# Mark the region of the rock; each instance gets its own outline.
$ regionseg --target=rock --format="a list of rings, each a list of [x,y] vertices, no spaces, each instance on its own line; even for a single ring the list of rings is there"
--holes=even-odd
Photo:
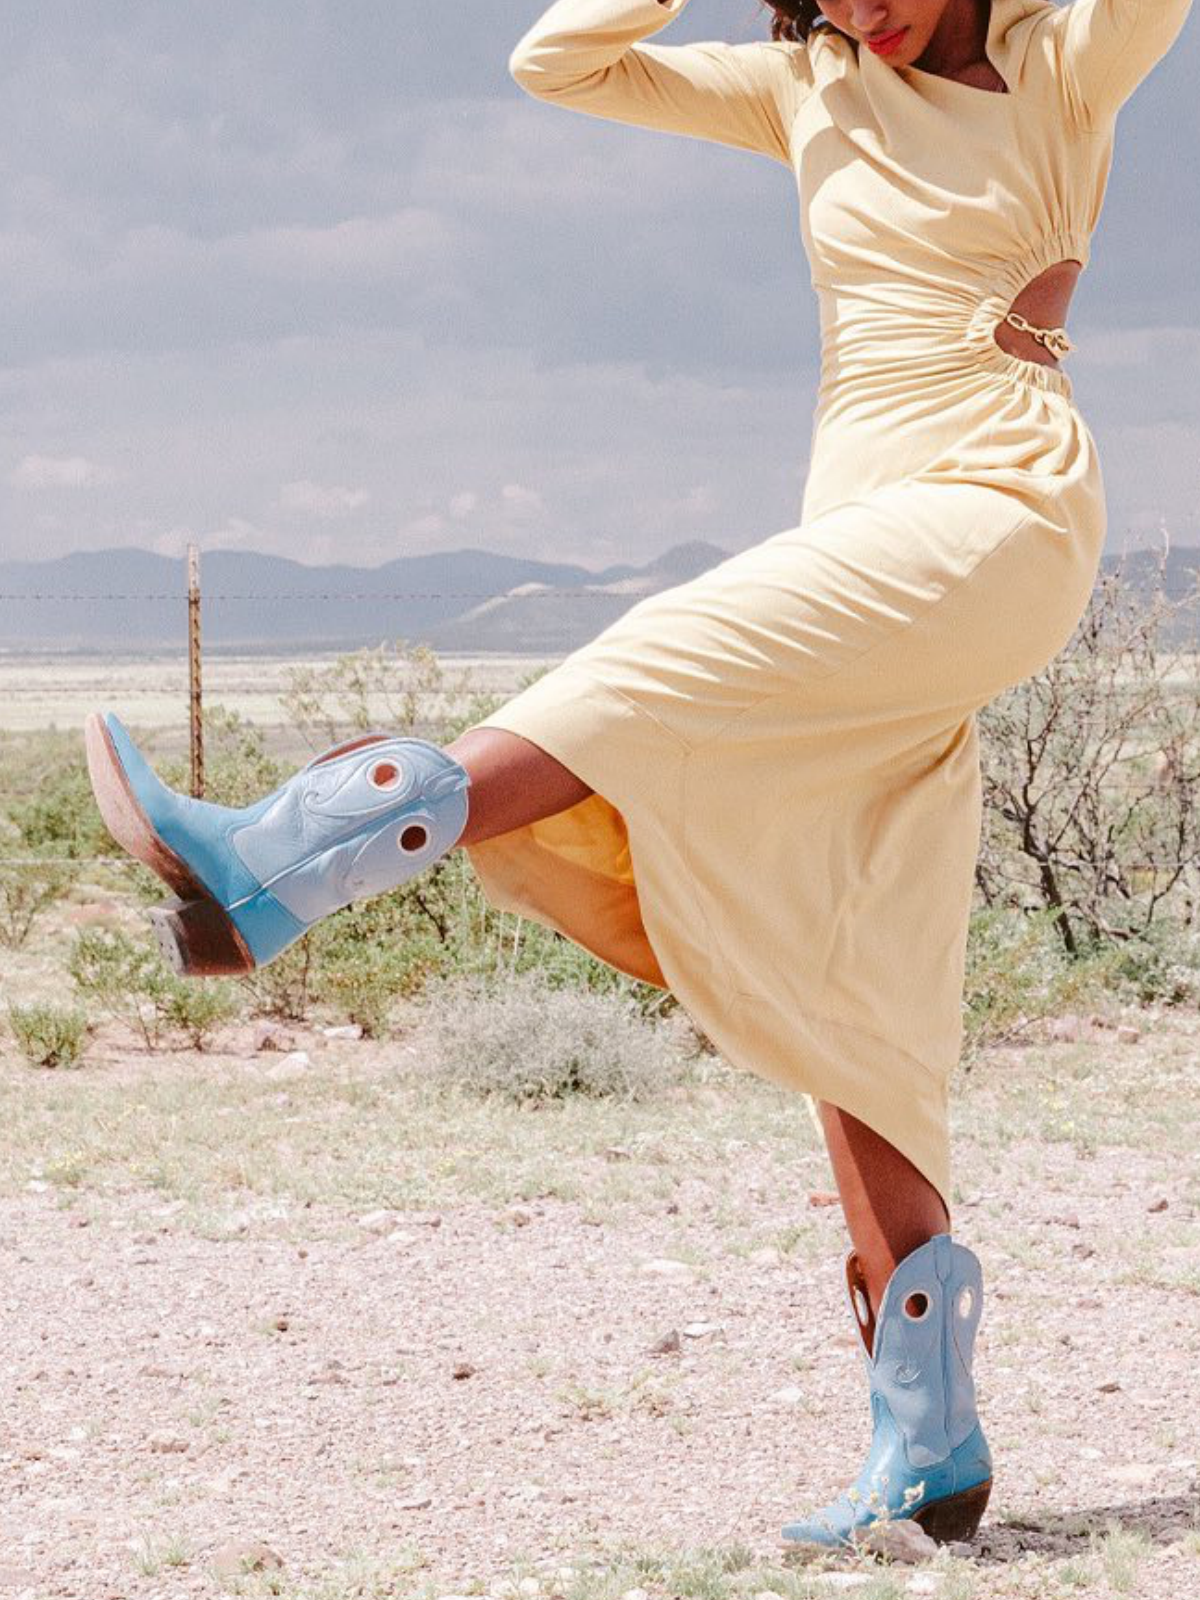
[[[1116,1031],[1117,1041],[1124,1044],[1130,1044],[1137,1043],[1141,1037],[1141,1032],[1138,1028],[1128,1025],[1120,1025]]]
[[[684,1325],[682,1331],[684,1336],[691,1339],[700,1339],[708,1337],[722,1331],[722,1325],[709,1322],[697,1322]]]
[[[226,1579],[237,1578],[255,1572],[282,1570],[284,1564],[281,1558],[265,1544],[257,1541],[234,1540],[221,1545],[208,1559],[217,1578]]]
[[[394,1228],[398,1220],[396,1213],[386,1209],[380,1209],[360,1215],[357,1219],[357,1225],[367,1231],[378,1234],[386,1233]]]
[[[791,1406],[798,1405],[804,1401],[804,1390],[796,1386],[786,1386],[775,1392],[772,1397],[777,1404]]]
[[[1140,1487],[1150,1487],[1161,1475],[1161,1468],[1153,1464],[1124,1463],[1109,1469],[1108,1476],[1119,1483]]]
[[[7,1565],[0,1565],[0,1589],[28,1590],[31,1596],[39,1584],[39,1579],[34,1572],[13,1566]]]
[[[274,1022],[265,1021],[256,1025],[252,1037],[252,1047],[257,1052],[282,1052],[292,1050],[294,1043],[294,1038]]]
[[[907,1593],[928,1595],[940,1593],[942,1580],[938,1575],[923,1572],[914,1574],[906,1581],[905,1588]]]
[[[649,1600],[648,1591],[641,1588],[633,1588],[626,1591],[621,1595],[620,1600]]]
[[[690,1264],[682,1261],[668,1258],[661,1258],[643,1262],[638,1270],[644,1275],[665,1276],[683,1276],[692,1274],[694,1270]]]
[[[678,1354],[682,1348],[680,1334],[677,1329],[671,1329],[652,1345],[649,1350],[649,1354],[658,1356],[665,1355]]]
[[[504,1219],[514,1227],[526,1227],[534,1221],[534,1213],[526,1207],[518,1205],[512,1205],[503,1213]]]
[[[1151,1213],[1156,1213],[1166,1211],[1169,1205],[1168,1198],[1162,1197],[1151,1204],[1147,1207],[1147,1211]]]
[[[835,1205],[840,1202],[840,1194],[835,1191],[810,1191],[808,1195],[808,1203],[814,1207],[823,1207]]]
[[[150,1435],[147,1440],[148,1447],[152,1451],[159,1453],[185,1453],[189,1447],[188,1441],[178,1436],[163,1432],[159,1432]]]
[[[352,1023],[340,1025],[323,1027],[319,1030],[326,1039],[334,1039],[359,1040],[363,1038],[364,1031],[361,1025]]]
[[[884,1555],[895,1562],[915,1563],[937,1556],[938,1545],[919,1524],[906,1517],[893,1520],[882,1520],[870,1525],[861,1537],[861,1543],[872,1553]]]
[[[476,1374],[477,1368],[469,1362],[465,1361],[460,1361],[452,1368],[452,1377],[456,1380],[462,1380],[467,1379]]]
[[[1050,1019],[1047,1030],[1051,1039],[1057,1042],[1077,1042],[1083,1035],[1084,1025],[1078,1016],[1070,1014]]]
[[[417,1492],[396,1503],[396,1508],[403,1511],[414,1511],[428,1508],[432,1503],[432,1494],[428,1492]]]
[[[1112,1380],[1098,1386],[1098,1392],[1105,1393],[1111,1393],[1120,1391],[1122,1387],[1121,1383],[1116,1380]]]
[[[288,1053],[277,1063],[266,1070],[265,1076],[272,1081],[282,1081],[294,1079],[306,1074],[310,1067],[310,1057],[306,1051],[298,1050]]]

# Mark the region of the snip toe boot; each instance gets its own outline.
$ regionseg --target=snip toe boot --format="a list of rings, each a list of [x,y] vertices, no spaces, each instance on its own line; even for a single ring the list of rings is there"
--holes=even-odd
[[[855,1483],[832,1503],[783,1529],[784,1546],[854,1547],[860,1532],[882,1517],[914,1519],[937,1543],[970,1539],[979,1525],[991,1490],[992,1458],[977,1415],[972,1368],[974,1340],[982,1306],[982,1266],[973,1252],[944,1233],[932,1237],[898,1264],[888,1282],[874,1324],[861,1265],[854,1250],[846,1258],[847,1292],[863,1340],[873,1422],[872,1446]]]
[[[270,962],[319,920],[355,900],[374,897],[411,879],[454,847],[467,824],[469,775],[458,762],[427,740],[372,732],[337,746],[315,758],[273,793],[244,808],[229,808],[184,796],[162,784],[115,715],[92,713],[85,728],[89,773],[99,809],[109,831],[123,848],[154,870],[179,897],[149,912],[163,953],[178,973],[188,976],[243,973]]]

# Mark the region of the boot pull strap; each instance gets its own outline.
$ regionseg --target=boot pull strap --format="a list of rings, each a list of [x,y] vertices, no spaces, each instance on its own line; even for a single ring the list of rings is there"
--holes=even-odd
[[[861,1263],[855,1251],[850,1251],[846,1257],[845,1264],[848,1292],[851,1306],[869,1357],[873,1357],[876,1320]]]

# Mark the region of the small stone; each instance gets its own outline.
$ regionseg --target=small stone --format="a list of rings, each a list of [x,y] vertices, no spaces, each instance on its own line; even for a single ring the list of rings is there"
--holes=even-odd
[[[639,1270],[644,1275],[667,1276],[683,1276],[692,1274],[694,1270],[690,1264],[679,1260],[667,1258],[660,1258],[647,1261],[642,1263]]]
[[[933,1573],[914,1573],[907,1581],[904,1586],[907,1593],[928,1595],[940,1592],[941,1586],[941,1578]]]
[[[1068,1014],[1051,1020],[1048,1025],[1048,1031],[1051,1038],[1058,1042],[1076,1042],[1081,1038],[1084,1025],[1078,1016]]]
[[[958,1540],[952,1540],[946,1542],[944,1547],[951,1555],[962,1558],[971,1556],[974,1552],[973,1547],[970,1542]]]
[[[620,1600],[649,1600],[648,1591],[641,1588],[633,1588],[626,1591],[621,1595]]]
[[[1169,1205],[1168,1199],[1163,1197],[1150,1204],[1147,1208],[1148,1212],[1153,1213],[1159,1213],[1167,1210]]]
[[[534,1221],[534,1213],[527,1208],[519,1205],[514,1205],[507,1208],[504,1214],[505,1219],[514,1227],[526,1227]]]
[[[652,1345],[649,1350],[649,1354],[658,1356],[665,1355],[678,1354],[682,1348],[680,1334],[677,1329],[671,1329]]]
[[[275,1022],[261,1022],[255,1027],[252,1039],[253,1049],[257,1052],[287,1051],[292,1048],[293,1038]]]
[[[290,1325],[289,1318],[286,1314],[279,1314],[273,1320],[272,1325],[276,1331],[288,1331]]]
[[[222,1579],[236,1578],[256,1572],[281,1570],[284,1564],[281,1558],[265,1544],[258,1541],[234,1540],[221,1545],[209,1559],[215,1575]]]
[[[469,1362],[465,1361],[461,1361],[454,1366],[452,1370],[452,1377],[456,1380],[462,1380],[467,1379],[476,1374],[477,1368]]]
[[[189,1447],[188,1441],[177,1436],[162,1432],[149,1435],[147,1443],[150,1450],[160,1453],[182,1453],[187,1451]]]
[[[1105,1393],[1111,1393],[1120,1391],[1122,1386],[1118,1380],[1111,1380],[1098,1386],[1098,1392]]]
[[[697,1322],[684,1325],[682,1331],[684,1336],[691,1339],[702,1339],[713,1335],[722,1331],[722,1325],[712,1322]]]
[[[298,1050],[288,1053],[277,1063],[266,1070],[265,1076],[272,1081],[282,1081],[297,1078],[306,1074],[310,1066],[310,1057],[306,1051]]]
[[[840,1202],[840,1195],[834,1191],[810,1191],[808,1195],[808,1203],[814,1207],[825,1207],[835,1205]]]
[[[772,1399],[779,1405],[794,1406],[804,1402],[804,1390],[796,1386],[785,1386],[774,1393]]]
[[[341,1039],[350,1040],[359,1040],[363,1038],[364,1031],[361,1025],[352,1023],[340,1025],[321,1027],[320,1032],[325,1038],[335,1040]]]
[[[397,1502],[397,1510],[412,1511],[426,1509],[432,1504],[432,1494],[428,1492],[419,1492]]]
[[[938,1545],[911,1517],[872,1523],[865,1531],[862,1542],[868,1550],[902,1563],[915,1563],[937,1556]]]
[[[356,1219],[358,1226],[367,1231],[379,1234],[387,1233],[394,1227],[398,1219],[395,1213],[386,1209],[379,1209],[361,1215]]]
[[[1116,1031],[1117,1041],[1124,1044],[1130,1044],[1137,1043],[1141,1037],[1141,1032],[1138,1028],[1128,1025],[1120,1025]]]
[[[1126,1463],[1110,1468],[1107,1476],[1120,1483],[1140,1487],[1147,1487],[1154,1483],[1160,1474],[1161,1469],[1153,1464]]]

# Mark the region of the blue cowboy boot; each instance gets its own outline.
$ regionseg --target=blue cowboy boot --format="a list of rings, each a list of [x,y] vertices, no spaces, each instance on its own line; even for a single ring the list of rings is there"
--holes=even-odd
[[[457,761],[428,741],[373,732],[339,745],[315,758],[277,790],[245,808],[230,808],[183,796],[161,783],[115,715],[92,713],[85,726],[89,773],[102,818],[116,842],[160,875],[179,898],[149,912],[162,950],[177,972],[190,976],[245,972],[270,962],[319,920],[356,899],[374,897],[411,879],[455,846],[467,823],[469,775]]]
[[[938,1543],[972,1538],[991,1494],[992,1458],[977,1415],[972,1370],[974,1340],[982,1305],[982,1270],[976,1254],[944,1233],[931,1238],[897,1265],[885,1288],[877,1319],[873,1322],[861,1264],[852,1250],[846,1260],[847,1293],[863,1339],[873,1421],[872,1446],[855,1483],[832,1503],[782,1529],[785,1546],[853,1547],[885,1510],[893,1520],[912,1518]]]

